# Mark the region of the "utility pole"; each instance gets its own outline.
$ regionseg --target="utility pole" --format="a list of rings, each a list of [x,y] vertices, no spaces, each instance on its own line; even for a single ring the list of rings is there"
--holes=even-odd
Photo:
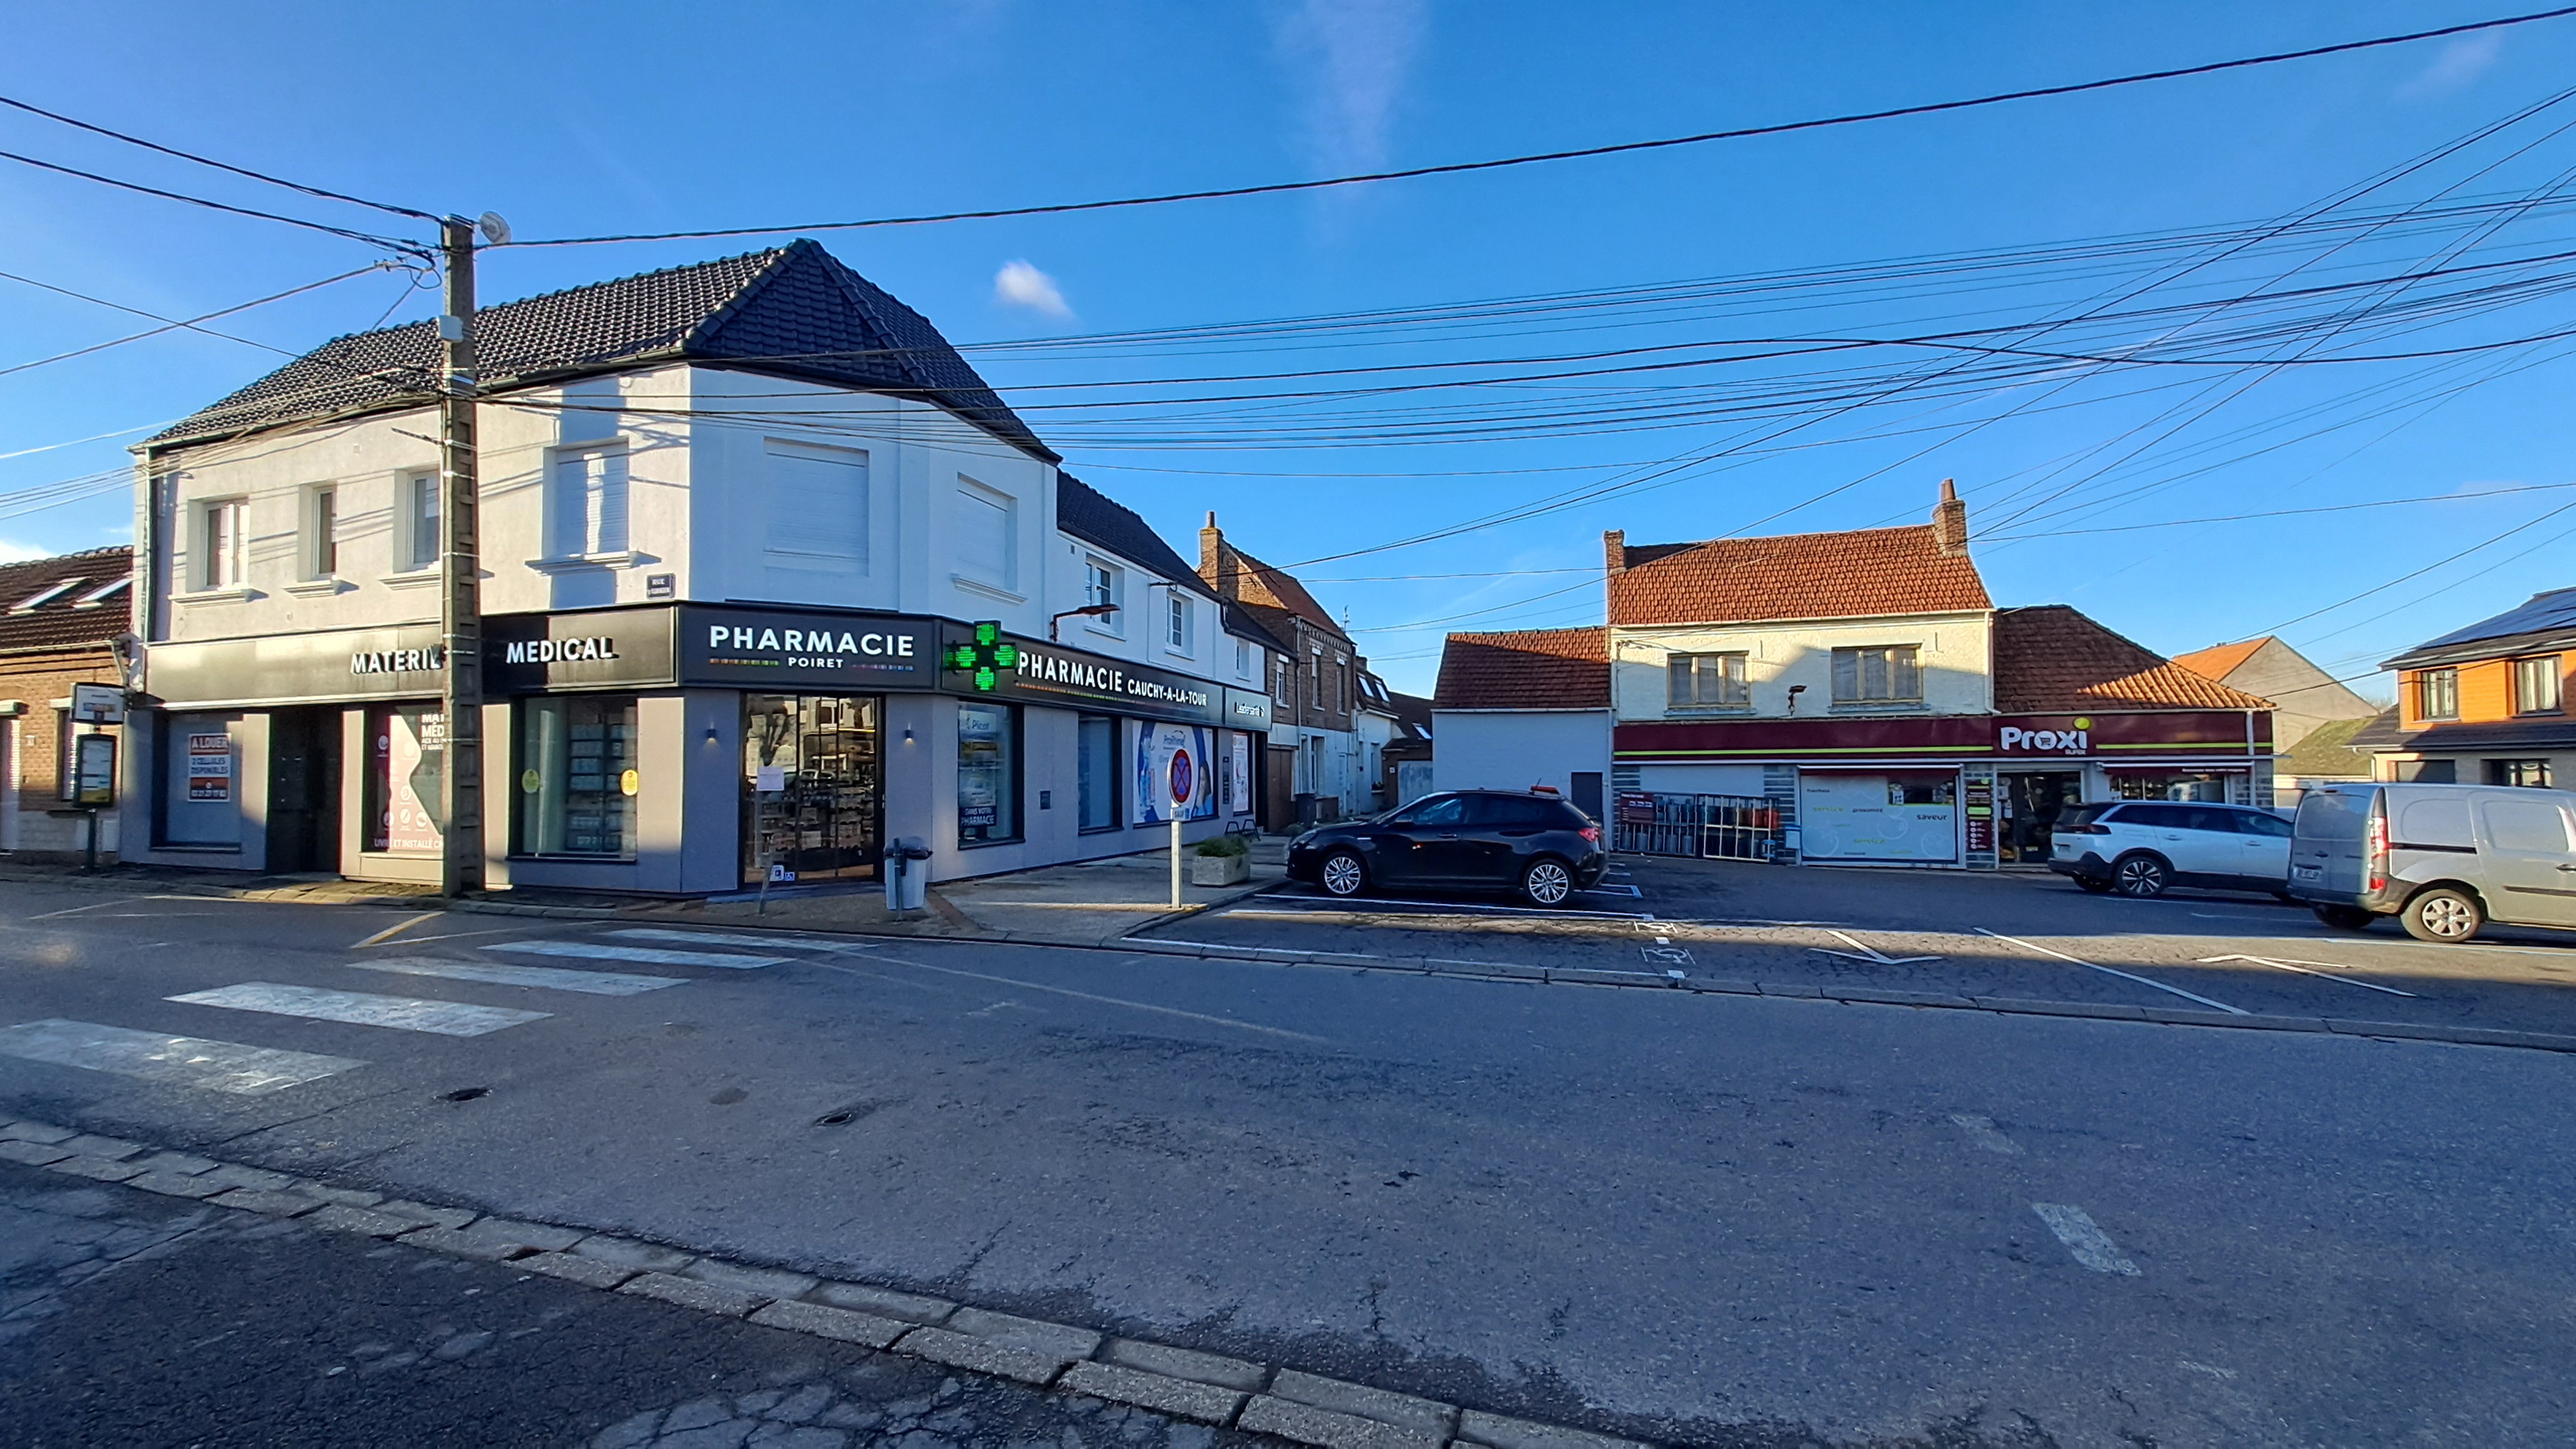
[[[442,469],[438,497],[441,571],[442,699],[446,736],[441,798],[443,822],[440,894],[451,898],[482,889],[484,881],[482,709],[477,460],[475,395],[478,389],[473,338],[475,223],[451,216],[440,223],[446,287],[439,332],[442,343],[441,418]]]

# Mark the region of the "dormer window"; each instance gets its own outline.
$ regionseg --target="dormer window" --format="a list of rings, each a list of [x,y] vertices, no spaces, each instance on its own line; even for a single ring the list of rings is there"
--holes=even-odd
[[[132,581],[131,576],[120,576],[89,591],[74,602],[73,607],[81,609],[97,608],[115,598],[129,588]]]
[[[59,598],[87,580],[76,577],[55,583],[11,607],[10,612],[16,614],[31,612]]]

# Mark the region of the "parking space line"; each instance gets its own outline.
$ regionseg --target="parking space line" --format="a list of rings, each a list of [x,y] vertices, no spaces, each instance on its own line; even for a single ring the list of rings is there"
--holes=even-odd
[[[2338,963],[2316,963],[2243,955],[2229,955],[2201,959],[2201,964],[2214,964],[2237,961],[2268,966],[2287,971],[2323,978],[2362,988],[2417,1000],[2417,994],[2312,968]],[[2338,967],[2344,971],[2356,968]]]
[[[417,914],[377,932],[354,944],[352,949],[359,949],[375,946],[386,942],[415,926],[441,917],[445,912],[434,911]]]
[[[2241,1015],[2253,1014],[2244,1009],[2136,974],[2086,961],[2041,945],[2001,934],[1980,926],[1973,929],[1981,934],[2074,964],[2160,990],[2230,1014]]]
[[[2141,1276],[2138,1266],[2119,1252],[2116,1245],[2079,1206],[2035,1202],[2031,1205],[2036,1213],[2082,1266],[2093,1271],[2130,1277]]]

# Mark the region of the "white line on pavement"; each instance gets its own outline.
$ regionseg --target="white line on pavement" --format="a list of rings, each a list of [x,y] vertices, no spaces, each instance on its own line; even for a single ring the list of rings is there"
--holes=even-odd
[[[445,913],[432,911],[417,914],[377,932],[354,944],[353,949],[371,947],[385,942],[419,924],[439,918]]]
[[[173,1002],[454,1036],[477,1036],[548,1017],[548,1013],[251,981],[217,989],[167,997]]]
[[[613,996],[629,996],[686,983],[684,978],[481,962],[463,962],[429,958],[381,958],[349,962],[356,969]]]
[[[840,941],[812,940],[789,936],[738,934],[652,928],[626,928],[606,933],[616,938],[770,949],[784,948],[833,951],[842,949],[848,943]]]
[[[693,952],[622,946],[586,941],[554,940],[550,941],[521,941],[486,944],[478,949],[490,951],[511,951],[570,958],[610,960],[659,965],[683,965],[748,970],[786,963],[793,958],[725,953]]]
[[[2032,1203],[2034,1210],[2081,1266],[2094,1271],[2132,1277],[2141,1275],[2136,1264],[2121,1254],[2114,1243],[2080,1207],[2062,1204]]]
[[[941,966],[872,953],[860,956],[863,960],[901,966],[1040,991],[1148,1012],[1212,1023],[1270,1035],[1311,1042],[1326,1042],[1328,1038],[1244,1021],[1233,1018],[1112,997],[1013,978]],[[827,969],[863,975],[874,974],[827,962],[809,963]]]
[[[1975,1114],[1951,1114],[1948,1120],[1962,1131],[1973,1144],[1985,1150],[2001,1155],[2013,1156],[2022,1154],[2023,1149],[1995,1126],[1991,1118]]]
[[[2283,970],[2337,981],[2345,984],[2408,998],[2415,998],[2417,994],[2336,974],[2331,971],[2312,969],[2317,966],[2338,964],[2303,962],[2243,955],[2228,955],[2200,959],[2202,965],[2238,961],[2274,967]],[[2357,968],[2339,967],[2344,971]]]
[[[102,909],[108,906],[121,903],[117,901],[103,901],[80,906],[49,912],[27,917],[28,920],[44,920]]]
[[[2041,945],[1997,933],[1981,926],[1974,929],[1980,934],[2100,972],[2155,988],[2230,1014],[2251,1015],[2246,1010],[2157,981],[2147,977],[2086,961]]]
[[[145,1032],[62,1019],[48,1019],[0,1028],[0,1054],[127,1076],[163,1084],[249,1095],[269,1093],[365,1065],[362,1060],[258,1047],[229,1042]]]

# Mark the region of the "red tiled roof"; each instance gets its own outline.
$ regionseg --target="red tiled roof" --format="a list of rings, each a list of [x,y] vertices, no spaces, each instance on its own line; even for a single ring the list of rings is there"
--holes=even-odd
[[[2174,657],[2173,662],[2210,679],[2222,681],[2271,640],[2273,636],[2265,636],[2250,640],[2218,645]]]
[[[1611,696],[1604,628],[1594,627],[1447,635],[1433,703],[1435,709],[1556,709],[1607,708]]]
[[[130,586],[84,608],[79,601],[104,586],[131,575],[131,549],[125,545],[54,557],[0,565],[0,652],[99,647],[131,628]],[[34,597],[50,594],[45,603],[20,613],[20,606]]]
[[[1729,623],[1784,619],[1819,619],[1977,611],[1993,607],[1979,575],[1967,553],[1940,553],[1929,525],[1713,541],[1692,545],[1647,545],[1622,548],[1625,566],[1609,575],[1608,618],[1612,625]]]
[[[2059,713],[2082,710],[2271,710],[2272,702],[2224,685],[2165,658],[2117,634],[2067,605],[2044,605],[1997,611],[1992,639],[1995,709],[2000,713]]]

